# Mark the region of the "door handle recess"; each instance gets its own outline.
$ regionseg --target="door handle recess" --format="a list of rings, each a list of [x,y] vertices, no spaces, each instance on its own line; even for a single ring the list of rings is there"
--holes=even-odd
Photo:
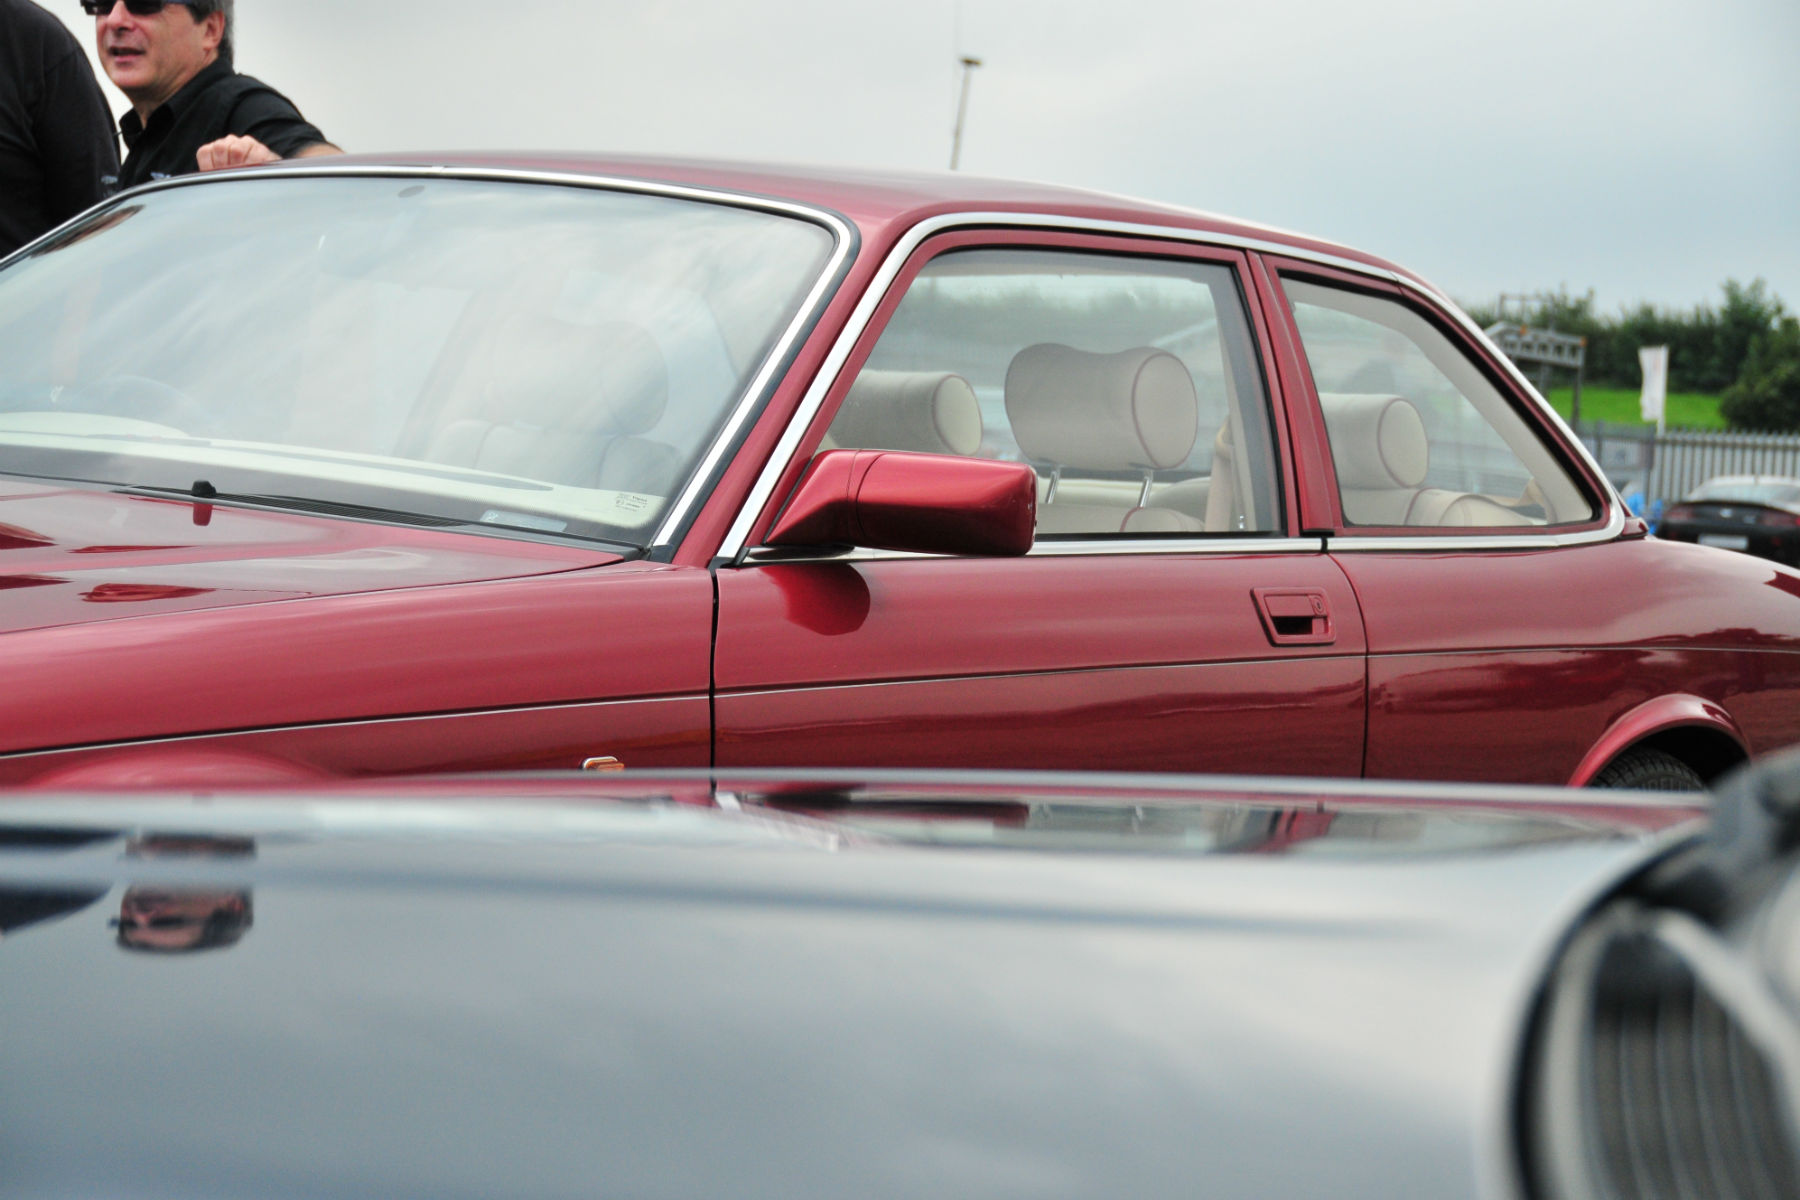
[[[1324,591],[1316,589],[1255,588],[1253,594],[1258,612],[1271,643],[1278,645],[1318,645],[1334,643],[1336,636],[1328,600]]]

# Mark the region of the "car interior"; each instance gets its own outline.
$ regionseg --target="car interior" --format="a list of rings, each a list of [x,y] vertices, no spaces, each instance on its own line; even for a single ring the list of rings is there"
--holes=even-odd
[[[927,264],[910,287],[850,389],[820,446],[895,449],[1028,461],[1039,474],[1039,538],[1264,535],[1281,528],[1266,394],[1237,287],[1229,269],[1211,264],[1023,249],[948,252]],[[1515,528],[1590,520],[1594,505],[1501,393],[1444,338],[1391,302],[1299,281],[1287,283],[1318,388],[1347,524],[1364,527]]]
[[[1040,538],[1271,533],[1281,525],[1263,384],[1254,363],[1237,288],[1228,269],[1207,264],[1030,250],[946,253],[921,272],[846,395],[819,448],[875,448],[979,456],[1030,463],[1038,475]],[[1248,436],[1252,453],[1235,453]]]

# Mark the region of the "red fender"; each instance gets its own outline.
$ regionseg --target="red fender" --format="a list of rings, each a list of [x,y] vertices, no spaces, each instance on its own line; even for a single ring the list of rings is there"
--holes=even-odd
[[[1584,787],[1616,757],[1632,746],[1666,730],[1678,728],[1705,728],[1728,737],[1748,754],[1748,742],[1728,712],[1715,703],[1696,696],[1679,694],[1654,698],[1630,710],[1614,721],[1584,757],[1568,782],[1571,787]]]

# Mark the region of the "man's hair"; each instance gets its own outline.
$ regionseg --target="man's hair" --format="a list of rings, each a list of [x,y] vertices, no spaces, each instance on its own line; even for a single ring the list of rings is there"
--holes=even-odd
[[[199,23],[214,12],[224,12],[225,26],[218,53],[219,60],[229,64],[234,60],[234,14],[235,0],[185,0],[194,20]]]

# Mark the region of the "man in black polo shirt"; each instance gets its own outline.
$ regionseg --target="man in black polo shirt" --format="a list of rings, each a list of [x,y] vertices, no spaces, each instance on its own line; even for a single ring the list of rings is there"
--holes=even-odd
[[[233,0],[82,0],[83,7],[96,18],[96,35],[102,66],[133,105],[119,125],[129,152],[118,183],[123,187],[196,171],[274,161],[278,159],[340,153],[285,97],[261,82],[235,72],[232,65]]]
[[[75,38],[60,21],[29,0],[0,0],[0,257],[7,254],[103,198],[103,178],[118,173],[118,156],[111,114],[87,60]]]

